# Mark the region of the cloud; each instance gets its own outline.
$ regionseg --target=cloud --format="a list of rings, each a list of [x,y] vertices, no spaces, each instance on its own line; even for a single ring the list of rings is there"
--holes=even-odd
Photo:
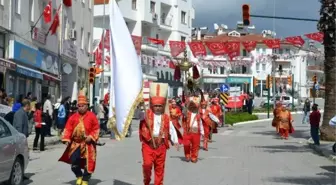
[[[319,15],[320,3],[316,0],[193,0],[193,2],[196,14],[194,22],[193,21],[194,27],[201,26],[207,26],[212,29],[214,23],[229,25],[229,28],[235,28],[237,21],[241,21],[241,6],[244,4],[250,4],[250,13],[260,15],[271,15],[290,17],[307,18],[318,19]],[[313,32],[317,31],[316,26],[317,22],[294,21],[286,20],[279,20],[256,18],[251,18],[251,24],[256,26],[258,32],[264,29],[269,29],[273,30],[273,26],[278,36],[301,35],[305,33]]]

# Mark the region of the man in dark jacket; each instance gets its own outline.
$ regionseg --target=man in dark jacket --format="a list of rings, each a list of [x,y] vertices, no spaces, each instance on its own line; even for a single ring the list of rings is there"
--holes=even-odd
[[[23,134],[27,137],[29,136],[28,126],[29,122],[28,115],[27,115],[30,110],[30,101],[26,99],[25,98],[22,102],[22,104],[21,108],[17,111],[16,111],[14,115],[13,123],[14,129],[15,127],[17,131]]]
[[[308,122],[310,111],[310,107],[311,103],[309,99],[307,98],[305,101],[303,108],[304,115],[303,116],[302,124],[306,124]]]

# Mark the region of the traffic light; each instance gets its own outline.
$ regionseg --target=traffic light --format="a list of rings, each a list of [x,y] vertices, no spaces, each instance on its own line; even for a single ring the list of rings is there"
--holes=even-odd
[[[249,5],[245,4],[243,6],[242,4],[242,9],[243,21],[243,25],[245,26],[249,26],[250,24],[250,9]]]
[[[268,74],[266,81],[266,88],[269,89],[272,87],[272,77],[269,75]]]
[[[95,68],[95,74],[97,75],[101,73],[101,72],[105,70],[99,68]]]
[[[292,86],[292,76],[288,76],[287,78],[287,82],[289,86]]]
[[[317,82],[317,76],[315,74],[312,78],[312,80],[314,83],[315,85]]]
[[[89,83],[92,84],[93,84],[95,79],[96,73],[96,71],[94,67],[91,67],[89,70]]]
[[[254,77],[253,78],[253,85],[255,88],[258,84],[258,79]]]

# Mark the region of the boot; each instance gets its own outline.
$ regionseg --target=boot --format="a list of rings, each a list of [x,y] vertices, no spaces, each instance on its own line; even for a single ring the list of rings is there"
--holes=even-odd
[[[82,181],[82,184],[80,185],[88,185],[88,181]]]
[[[82,185],[82,181],[83,183],[82,178],[83,177],[77,177],[76,184],[77,185]]]

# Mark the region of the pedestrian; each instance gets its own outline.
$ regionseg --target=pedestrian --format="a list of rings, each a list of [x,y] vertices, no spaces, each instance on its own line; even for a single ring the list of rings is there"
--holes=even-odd
[[[166,157],[166,153],[169,146],[169,142],[172,141],[177,148],[178,146],[178,138],[177,133],[172,123],[171,123],[168,115],[163,112],[170,110],[165,110],[166,103],[168,90],[168,84],[162,83],[150,83],[150,101],[151,107],[146,112],[144,118],[140,121],[139,134],[140,140],[142,143],[142,152],[143,162],[142,166],[143,170],[144,185],[149,185],[151,181],[152,166],[154,166],[155,175],[154,180],[154,185],[162,185],[164,180],[164,172]]]
[[[208,143],[211,142],[212,134],[212,129],[214,125],[214,123],[211,119],[210,117],[211,111],[208,107],[207,109],[207,101],[203,100],[201,103],[200,115],[201,117],[204,130],[203,147],[204,150],[207,151],[208,151]]]
[[[60,105],[57,112],[57,123],[58,135],[60,138],[62,134],[65,127],[66,121],[66,114],[65,103],[66,99],[63,99],[60,103]]]
[[[15,112],[19,110],[21,108],[23,99],[23,95],[22,94],[18,96],[15,102],[12,107],[12,111]]]
[[[40,138],[40,151],[44,151],[44,141],[45,133],[44,129],[45,127],[45,123],[43,122],[43,118],[42,107],[41,103],[36,103],[35,106],[35,110],[33,118],[35,125],[35,136],[33,146],[33,150],[38,150],[37,145],[38,147],[38,141]]]
[[[52,95],[48,94],[45,101],[43,105],[43,112],[44,120],[46,124],[46,137],[50,137],[52,136],[51,132],[52,124],[53,111],[53,107],[50,98],[51,100],[51,96]]]
[[[307,123],[309,118],[310,108],[311,103],[309,99],[307,98],[305,101],[303,108],[304,116],[303,114],[302,124],[306,124]]]
[[[197,94],[196,94],[189,96],[189,101],[187,105],[187,111],[183,119],[183,134],[184,144],[183,142],[184,149],[185,159],[188,163],[189,162],[197,163],[200,146],[201,137],[202,135],[204,139],[204,130],[200,112],[199,113],[199,108],[200,102],[205,99],[204,98],[202,94],[200,98]]]
[[[276,106],[274,110],[273,111],[273,115],[272,126],[276,128],[276,133],[279,133],[280,118],[280,114],[282,110],[282,103],[279,101],[277,101],[276,104]]]
[[[311,136],[313,140],[315,145],[320,145],[319,136],[319,127],[320,123],[321,115],[318,109],[318,104],[313,104],[312,109],[312,111],[310,115],[309,114],[310,126]]]
[[[17,111],[15,112],[13,120],[13,124],[14,128],[16,128],[17,131],[23,134],[27,137],[29,136],[28,125],[29,124],[28,113],[30,110],[30,101],[26,99],[25,98],[22,102],[22,104],[21,108]]]
[[[279,113],[277,117],[278,117],[279,121],[279,133],[282,139],[284,139],[288,140],[289,134],[294,132],[293,123],[292,125],[293,120],[292,116],[290,112],[286,107],[286,105],[282,105],[282,107],[281,111],[277,112]]]
[[[99,123],[96,115],[88,110],[88,102],[82,91],[80,94],[78,97],[78,112],[75,113],[70,117],[65,126],[62,142],[67,145],[65,152],[63,154],[59,160],[66,163],[71,165],[71,168],[77,179],[76,181],[76,185],[88,185],[91,176],[95,169],[96,163],[96,158],[97,152],[96,147],[99,137]]]

